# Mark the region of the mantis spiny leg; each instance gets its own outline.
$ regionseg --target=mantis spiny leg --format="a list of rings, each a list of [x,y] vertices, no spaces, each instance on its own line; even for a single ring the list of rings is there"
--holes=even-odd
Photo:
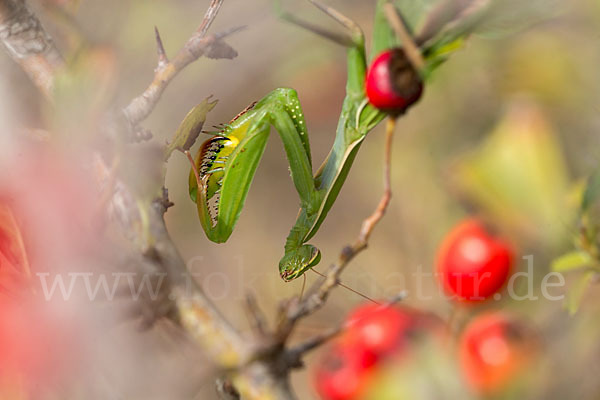
[[[291,89],[276,89],[243,114],[239,115],[226,125],[223,131],[203,143],[195,160],[195,165],[190,174],[190,195],[196,202],[201,223],[209,239],[216,242],[224,242],[229,238],[238,219],[255,172],[266,145],[271,126],[275,127],[281,138],[290,164],[292,179],[301,199],[301,207],[310,213],[319,206],[319,196],[314,185],[309,143],[303,114],[295,91]],[[311,249],[315,258],[318,251]]]

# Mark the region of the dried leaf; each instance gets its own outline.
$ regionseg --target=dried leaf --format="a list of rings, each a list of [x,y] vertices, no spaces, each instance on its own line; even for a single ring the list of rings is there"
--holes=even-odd
[[[213,45],[208,48],[205,54],[206,57],[213,59],[231,59],[236,58],[238,54],[236,50],[229,45],[223,41],[216,41]]]
[[[165,160],[168,160],[173,151],[177,150],[182,151],[188,151],[194,144],[201,132],[208,113],[216,106],[218,100],[210,101],[210,96],[190,110],[181,123],[176,132],[171,143],[168,144],[165,153]]]

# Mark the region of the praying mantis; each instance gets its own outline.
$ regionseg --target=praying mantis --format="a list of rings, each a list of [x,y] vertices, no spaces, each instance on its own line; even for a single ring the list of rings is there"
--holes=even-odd
[[[228,240],[238,220],[259,162],[265,149],[271,127],[275,128],[283,143],[289,164],[292,179],[300,200],[300,211],[285,243],[284,254],[279,263],[279,272],[284,281],[292,281],[319,263],[321,256],[320,250],[307,242],[316,234],[334,203],[347,177],[359,149],[368,133],[389,115],[369,104],[365,94],[365,81],[367,69],[367,59],[364,34],[358,24],[332,8],[313,0],[306,0],[341,25],[347,32],[343,34],[333,33],[298,19],[294,16],[280,12],[284,19],[343,45],[347,48],[347,74],[346,95],[344,99],[333,146],[324,162],[314,175],[309,139],[303,112],[295,90],[287,88],[276,89],[238,115],[219,132],[202,144],[193,162],[189,177],[189,194],[196,205],[201,224],[208,238],[214,242],[221,243]],[[372,54],[397,46],[398,40],[383,11],[386,0],[379,0],[377,4]],[[440,63],[449,48],[453,48],[460,35],[450,40],[438,41],[420,49],[426,62],[419,72],[423,79],[427,78],[430,71]]]

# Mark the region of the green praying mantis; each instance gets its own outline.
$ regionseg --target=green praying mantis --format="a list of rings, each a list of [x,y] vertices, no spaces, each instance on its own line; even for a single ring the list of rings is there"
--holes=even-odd
[[[219,132],[202,144],[194,160],[189,176],[189,194],[196,204],[201,225],[210,241],[221,243],[228,240],[240,215],[258,164],[264,151],[271,127],[275,128],[283,143],[295,188],[300,198],[300,213],[285,242],[285,252],[279,263],[279,274],[286,282],[297,278],[319,263],[321,254],[316,246],[306,243],[316,234],[334,203],[346,179],[359,149],[368,133],[388,115],[370,105],[365,95],[365,77],[368,65],[363,32],[357,24],[337,11],[314,0],[307,0],[347,29],[347,34],[331,33],[288,14],[281,13],[284,18],[300,26],[311,30],[347,47],[347,77],[346,92],[332,149],[320,168],[314,174],[309,139],[303,112],[295,90],[286,88],[276,89],[238,115]],[[377,4],[372,54],[398,46],[398,40],[383,11],[386,0],[379,0]],[[440,63],[461,38],[461,33],[448,40],[448,36],[420,48],[427,65],[419,71],[425,80],[430,71]],[[427,38],[421,38],[423,44]]]

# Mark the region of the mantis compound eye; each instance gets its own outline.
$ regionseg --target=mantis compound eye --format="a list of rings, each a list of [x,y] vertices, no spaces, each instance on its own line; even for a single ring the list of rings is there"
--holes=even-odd
[[[385,51],[381,53],[374,59],[367,72],[366,85],[366,91],[368,99],[373,106],[390,114],[394,115],[398,115],[402,113],[420,98],[423,90],[423,85],[419,73],[410,62],[402,48],[393,48]]]

